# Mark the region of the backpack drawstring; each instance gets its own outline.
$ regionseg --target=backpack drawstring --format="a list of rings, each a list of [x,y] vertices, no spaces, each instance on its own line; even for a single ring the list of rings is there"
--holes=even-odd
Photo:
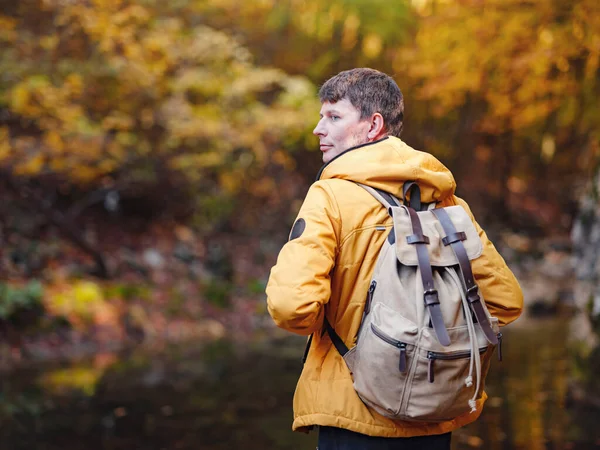
[[[465,383],[468,387],[472,386],[472,378],[473,360],[475,364],[476,378],[476,387],[472,398],[468,402],[471,409],[471,413],[476,411],[476,400],[480,388],[481,372],[481,359],[476,337],[476,332],[471,313],[468,302],[465,296],[461,295],[466,315],[471,344],[471,360],[469,376],[466,378]]]
[[[473,370],[475,367],[476,377],[476,387],[473,397],[468,402],[468,404],[471,409],[471,413],[476,411],[476,401],[478,393],[480,389],[481,371],[481,359],[477,343],[475,327],[468,301],[459,280],[456,279],[456,274],[450,270],[446,268],[451,277],[456,283],[459,290],[464,309],[471,350],[469,373],[465,380],[465,385],[470,388],[473,384]]]

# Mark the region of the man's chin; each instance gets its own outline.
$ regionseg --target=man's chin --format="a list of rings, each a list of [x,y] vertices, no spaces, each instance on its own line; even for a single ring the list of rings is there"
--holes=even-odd
[[[333,148],[331,148],[324,152],[323,151],[322,157],[323,163],[326,164],[332,160],[336,155],[336,153]]]

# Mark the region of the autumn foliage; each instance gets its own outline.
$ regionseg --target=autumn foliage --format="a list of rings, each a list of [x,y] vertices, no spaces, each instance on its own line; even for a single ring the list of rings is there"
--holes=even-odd
[[[100,0],[67,2],[29,0],[15,3],[4,2],[0,22],[0,109],[0,164],[10,176],[28,179],[42,176],[84,190],[109,186],[134,196],[157,187],[188,192],[192,210],[205,207],[199,197],[224,195],[234,199],[242,190],[262,196],[279,182],[270,167],[280,174],[316,157],[302,152],[312,146],[310,131],[317,115],[316,86],[334,73],[352,66],[373,66],[394,75],[407,97],[406,140],[441,157],[459,175],[459,181],[475,170],[489,173],[485,182],[467,182],[490,199],[526,194],[543,201],[557,197],[563,206],[571,199],[562,191],[593,163],[598,154],[598,83],[600,8],[595,0],[560,3],[549,0],[534,2],[487,0],[384,2],[337,0],[332,2],[263,0],[259,2],[209,1]],[[540,188],[541,181],[550,179],[557,180]]]
[[[199,21],[196,15],[187,16],[185,9],[156,2],[100,1],[88,2],[20,2],[8,8],[8,13],[0,17],[0,66],[5,75],[0,82],[0,103],[3,113],[0,129],[0,163],[12,176],[30,178],[50,175],[59,182],[87,189],[112,186],[124,191],[162,185],[184,187],[196,194],[235,193],[245,184],[260,178],[255,171],[271,163],[285,167],[289,162],[285,148],[301,142],[311,122],[316,100],[313,86],[306,78],[289,76],[277,68],[255,66],[251,54],[238,40]]]

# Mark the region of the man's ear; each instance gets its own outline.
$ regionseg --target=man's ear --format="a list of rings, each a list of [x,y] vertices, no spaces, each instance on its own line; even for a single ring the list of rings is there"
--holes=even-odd
[[[370,127],[367,136],[369,140],[374,140],[378,139],[384,135],[385,135],[385,126],[383,116],[379,113],[374,113],[370,120]]]

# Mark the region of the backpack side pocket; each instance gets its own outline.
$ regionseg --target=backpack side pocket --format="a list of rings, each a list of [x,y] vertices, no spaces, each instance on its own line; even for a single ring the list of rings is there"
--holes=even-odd
[[[372,312],[372,320],[364,324],[365,328],[364,332],[351,359],[355,360],[353,375],[355,389],[363,401],[382,415],[392,418],[396,418],[401,406],[406,381],[408,377],[409,367],[415,351],[415,342],[418,331],[417,327],[398,313],[380,304],[376,304]],[[386,323],[394,323],[397,327],[391,330],[386,327]],[[392,321],[390,315],[395,315]]]

